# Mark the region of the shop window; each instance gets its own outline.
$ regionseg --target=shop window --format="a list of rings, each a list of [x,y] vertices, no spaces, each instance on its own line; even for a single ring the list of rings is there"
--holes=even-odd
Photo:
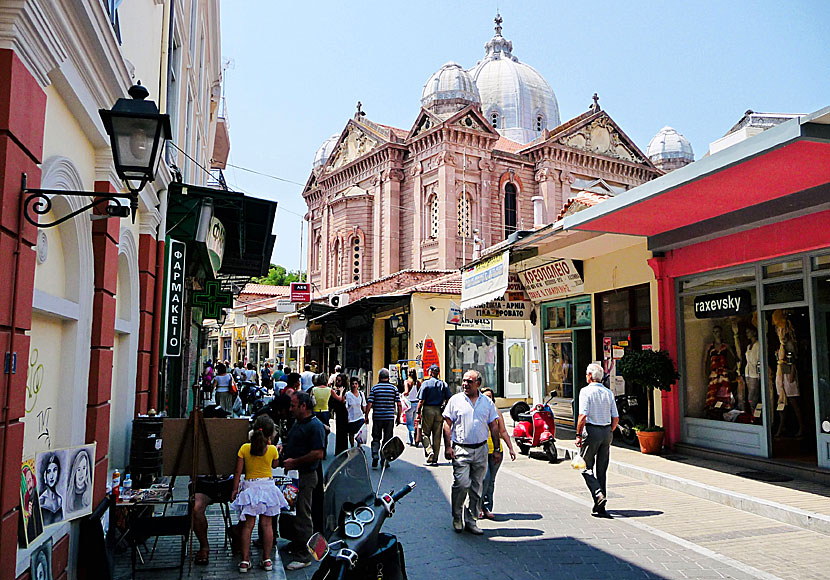
[[[729,287],[747,283],[754,283],[756,278],[754,267],[726,274],[715,274],[697,277],[682,282],[681,287],[681,291],[685,292],[694,291],[703,291],[716,288]]]
[[[763,267],[763,277],[766,279],[787,276],[800,276],[803,268],[803,263],[801,259],[796,259],[766,266]]]
[[[794,280],[764,284],[764,305],[783,304],[794,302],[800,302],[805,299],[803,279]]]
[[[631,387],[625,384],[622,378],[616,375],[616,361],[628,351],[652,347],[649,284],[597,294],[595,298],[596,318],[596,353],[602,353],[603,368],[609,376],[609,385],[616,394],[634,394]]]
[[[830,253],[825,255],[812,257],[811,261],[812,271],[826,270],[830,269]]]
[[[683,327],[683,384],[685,391],[685,416],[722,421],[763,424],[763,399],[761,389],[764,359],[760,339],[762,330],[758,328],[756,310],[757,301],[755,286],[736,289],[718,288],[717,292],[690,295],[682,297]]]
[[[494,393],[499,397],[503,396],[503,384],[504,378],[502,333],[489,331],[447,331],[446,336],[446,358],[449,369],[442,368],[442,377],[449,385],[453,393],[460,392],[463,373],[469,370],[476,370],[482,374],[482,386],[487,386],[493,389]]]
[[[820,431],[825,434],[830,434],[830,280],[825,273],[824,275],[813,278],[814,317],[816,322],[816,344],[818,380],[817,385],[818,391],[819,413],[818,419]],[[824,256],[826,264],[830,267],[830,256]]]
[[[505,238],[517,230],[517,191],[516,186],[512,183],[508,183],[505,185],[504,196],[504,208]]]

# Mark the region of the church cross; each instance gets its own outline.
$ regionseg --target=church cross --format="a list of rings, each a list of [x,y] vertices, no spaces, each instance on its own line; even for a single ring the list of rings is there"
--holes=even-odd
[[[193,298],[193,305],[203,309],[203,317],[211,319],[219,319],[222,309],[231,307],[233,302],[233,296],[231,292],[221,290],[220,282],[214,281],[208,281],[204,291],[194,293]]]
[[[497,12],[497,15],[494,21],[496,25],[495,30],[497,36],[501,36],[502,27],[501,25],[503,21],[502,17]]]

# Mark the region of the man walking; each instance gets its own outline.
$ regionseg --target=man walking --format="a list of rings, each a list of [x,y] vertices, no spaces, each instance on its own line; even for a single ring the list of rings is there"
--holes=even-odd
[[[302,390],[306,392],[310,392],[313,387],[313,378],[314,374],[311,370],[311,364],[304,364],[304,370],[301,374],[301,386]]]
[[[434,364],[429,367],[430,378],[425,380],[421,386],[417,411],[422,430],[422,437],[427,465],[437,465],[440,454],[441,441],[444,420],[441,414],[441,407],[451,396],[449,388],[446,383],[438,378],[440,371],[438,365]]]
[[[600,517],[611,517],[606,511],[607,498],[606,477],[610,454],[610,447],[613,437],[613,432],[620,421],[613,393],[601,383],[604,373],[600,364],[592,363],[586,369],[587,386],[580,390],[576,443],[587,467],[581,472],[594,501],[593,513]]]
[[[498,413],[494,404],[489,397],[480,394],[481,374],[473,369],[464,374],[462,381],[463,392],[452,395],[443,413],[444,421],[445,457],[453,462],[453,480],[451,496],[453,523],[453,530],[458,533],[465,529],[472,534],[479,535],[484,533],[477,525],[477,519],[480,512],[484,478],[488,467],[488,431],[495,445],[499,443]],[[500,446],[494,450],[494,460],[499,463],[502,457]]]
[[[400,423],[400,417],[402,409],[399,393],[397,388],[389,382],[389,369],[382,368],[378,373],[378,383],[371,388],[367,401],[367,407],[365,413],[365,420],[368,425],[370,411],[374,409],[372,429],[372,441],[371,445],[372,461],[372,467],[377,469],[379,457],[379,451],[383,444],[393,436],[394,426]]]
[[[285,567],[289,570],[298,570],[311,564],[311,557],[306,548],[306,544],[313,533],[312,510],[312,498],[315,487],[323,482],[318,482],[318,468],[323,457],[325,436],[324,425],[312,414],[313,404],[310,394],[297,390],[291,397],[290,412],[296,421],[285,438],[285,442],[280,450],[279,463],[286,471],[295,469],[299,470],[299,486],[295,505],[296,511],[294,526],[296,534],[294,539],[295,547],[294,554],[296,558]]]

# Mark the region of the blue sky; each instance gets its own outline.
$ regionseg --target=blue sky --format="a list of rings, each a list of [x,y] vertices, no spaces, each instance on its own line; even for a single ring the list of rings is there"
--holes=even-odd
[[[674,127],[690,140],[699,159],[746,111],[808,113],[830,104],[830,32],[830,1],[599,2],[501,0],[497,5],[504,20],[503,35],[513,42],[513,54],[542,74],[556,94],[563,122],[585,111],[597,91],[601,105],[642,150],[665,124]],[[339,2],[323,0],[290,3],[272,0],[221,0],[222,57],[231,62],[224,77],[231,136],[230,163],[290,181],[281,181],[230,167],[225,173],[231,187],[280,202],[275,231],[279,236],[272,261],[293,269],[300,267],[300,216],[306,212],[301,193],[318,146],[332,134],[340,133],[359,99],[370,120],[409,129],[418,113],[422,88],[427,78],[445,62],[454,61],[469,69],[485,54],[483,46],[493,35],[496,1],[391,1]]]

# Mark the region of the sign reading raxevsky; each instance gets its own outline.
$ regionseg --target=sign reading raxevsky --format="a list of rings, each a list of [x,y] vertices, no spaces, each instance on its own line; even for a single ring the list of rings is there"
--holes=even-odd
[[[694,302],[695,317],[699,319],[714,318],[721,318],[749,313],[752,308],[752,298],[749,290],[743,289],[726,292],[709,294],[695,297]]]
[[[471,267],[464,270],[462,277],[462,286],[461,309],[466,310],[503,296],[508,286],[509,250],[483,260]]]
[[[519,272],[519,276],[526,292],[533,302],[541,302],[584,292],[584,283],[572,261],[568,259],[559,259],[546,265]]]
[[[533,305],[526,294],[518,275],[509,274],[507,291],[500,297],[465,311],[465,315],[473,319],[490,318],[520,320],[529,320]]]
[[[164,356],[181,356],[182,321],[183,315],[185,259],[186,248],[185,243],[170,239],[167,278],[167,313],[165,329],[165,339]]]

